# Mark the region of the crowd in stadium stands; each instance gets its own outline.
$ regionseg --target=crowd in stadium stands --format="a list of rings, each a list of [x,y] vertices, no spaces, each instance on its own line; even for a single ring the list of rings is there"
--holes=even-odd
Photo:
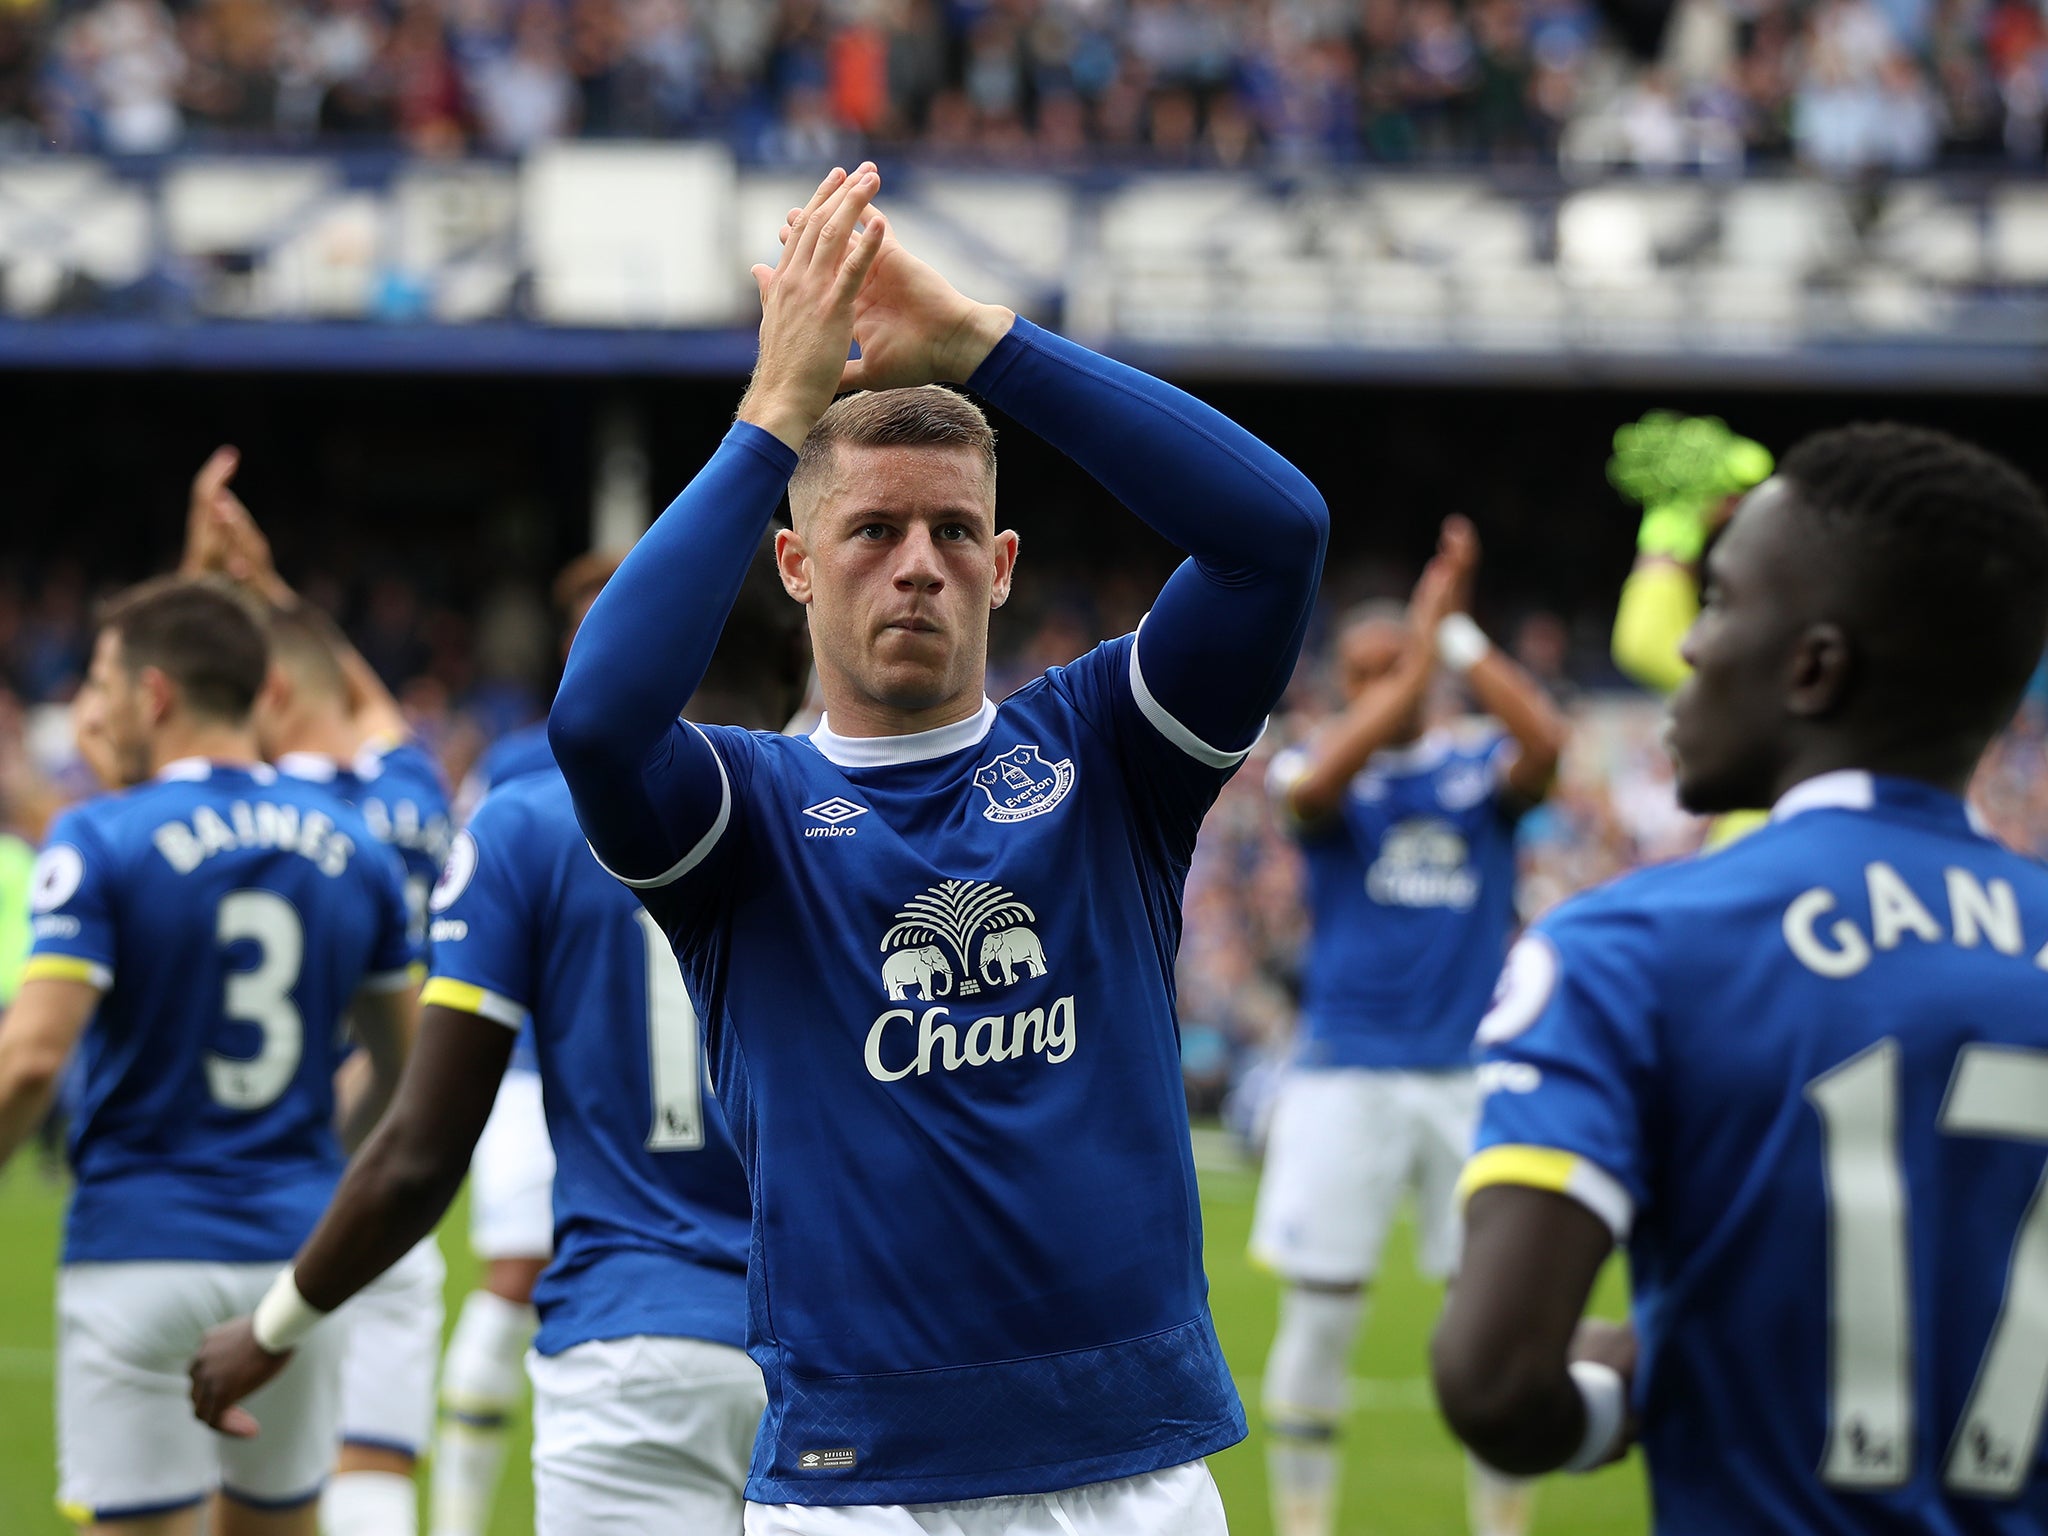
[[[1263,778],[1272,751],[1314,727],[1332,693],[1317,663],[1310,661],[1284,710],[1211,813],[1188,884],[1180,995],[1187,1076],[1197,1106],[1214,1110],[1251,1066],[1277,1058],[1292,1029],[1294,987],[1305,930],[1299,857],[1269,809]],[[1660,742],[1661,706],[1647,695],[1616,687],[1578,689],[1573,674],[1607,685],[1614,680],[1591,653],[1571,657],[1558,620],[1538,612],[1514,628],[1510,642],[1524,664],[1570,705],[1575,731],[1554,791],[1520,826],[1520,909],[1528,920],[1569,895],[1642,864],[1680,857],[1697,848],[1704,827],[1676,807],[1668,761]],[[399,692],[417,728],[457,783],[491,737],[536,715],[545,704],[533,681],[547,674],[555,646],[553,621],[536,593],[509,583],[466,613],[426,603],[405,580],[371,581],[352,615],[351,638]],[[89,660],[91,591],[82,570],[60,563],[37,572],[33,598],[0,571],[0,827],[34,840],[51,810],[91,788],[71,756],[65,712],[37,707],[67,700]],[[991,690],[999,695],[1138,621],[1153,589],[1143,581],[1072,574],[1041,581],[1040,594],[1060,594],[998,626]],[[1973,796],[1988,826],[2011,846],[2048,857],[2048,673],[1987,761]],[[305,590],[339,607],[340,592],[315,579]]]
[[[1680,0],[1659,67],[1624,68],[1588,0],[173,0],[0,0],[0,142],[140,153],[239,143],[397,143],[419,153],[518,152],[560,137],[721,135],[748,154],[816,163],[870,145],[1050,167],[1116,160],[1181,166],[1534,159],[1566,154],[1655,167],[1793,155],[1822,169],[1920,166],[1947,155],[2039,160],[2048,101],[2048,34],[2039,0]]]

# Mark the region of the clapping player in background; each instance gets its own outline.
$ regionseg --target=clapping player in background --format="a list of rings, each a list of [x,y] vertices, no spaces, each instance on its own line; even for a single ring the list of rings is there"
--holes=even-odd
[[[276,571],[267,540],[230,484],[241,462],[236,450],[224,446],[211,455],[192,481],[182,571],[219,574],[238,582],[269,614],[272,669],[254,717],[260,751],[285,775],[324,785],[359,810],[373,834],[397,854],[404,868],[406,902],[415,943],[425,943],[427,899],[445,861],[452,835],[446,790],[435,758],[412,739],[396,699],[328,616],[301,599]],[[322,1497],[322,1536],[407,1536],[417,1528],[416,1464],[433,1428],[435,1367],[440,1353],[445,1265],[436,1243],[425,1238],[363,1294],[346,1319],[341,1447],[334,1476]],[[367,1063],[359,1052],[344,1063],[339,1085],[346,1099],[363,1090]]]
[[[1413,1190],[1420,1229],[1419,1267],[1434,1279],[1454,1273],[1460,1237],[1453,1193],[1475,1131],[1479,1092],[1471,1066],[1472,1041],[1515,925],[1515,823],[1547,793],[1568,733],[1564,718],[1532,678],[1489,641],[1467,612],[1480,549],[1471,524],[1453,516],[1406,609],[1376,604],[1350,616],[1334,644],[1345,708],[1304,744],[1276,756],[1269,778],[1282,820],[1302,845],[1312,914],[1299,1042],[1274,1106],[1252,1238],[1253,1255],[1287,1282],[1264,1386],[1276,1536],[1327,1536],[1336,1529],[1338,1445],[1353,1339],[1388,1230],[1404,1195]],[[1514,1536],[1527,1527],[1529,1490],[1473,1463],[1471,1523],[1475,1536]],[[1433,682],[1448,671],[1491,718],[1454,723],[1430,721]]]
[[[1642,871],[1556,909],[1516,946],[1480,1035],[1490,1092],[1471,1165],[1464,1267],[1434,1341],[1435,1382],[1449,1423],[1488,1462],[1523,1474],[1604,1464],[1641,1437],[1663,1535],[1937,1532],[2019,1536],[2048,1528],[2041,1431],[2048,1391],[2048,973],[2048,872],[1976,832],[1962,796],[1986,744],[2010,717],[2048,639],[2048,504],[2006,462],[1933,431],[1877,425],[1809,437],[1743,503],[1710,553],[1669,730],[1682,801],[1698,813],[1770,804],[1770,825],[1717,855]],[[1597,1271],[1625,1240],[1635,1289],[1634,1330],[1579,1322]]]
[[[748,1202],[737,1156],[716,1101],[706,1093],[698,1018],[667,943],[636,900],[592,860],[557,770],[523,771],[492,790],[460,835],[433,900],[433,945],[420,1042],[396,1103],[348,1172],[329,1211],[282,1281],[295,1297],[296,1330],[263,1346],[246,1319],[213,1331],[192,1368],[194,1407],[208,1423],[242,1433],[253,1427],[233,1405],[284,1368],[288,1348],[359,1293],[439,1221],[460,1185],[493,1108],[516,1034],[530,1032],[561,1182],[551,1201],[560,1242],[536,1289],[534,1474],[541,1536],[738,1531],[745,1468],[764,1403],[761,1372],[744,1353]],[[791,665],[789,609],[764,567],[694,704],[731,719],[771,724],[796,706],[802,674]]]
[[[755,268],[764,307],[759,358],[736,424],[710,462],[627,558],[583,623],[555,705],[550,732],[591,844],[673,941],[711,1042],[720,1102],[733,1124],[753,1197],[749,1344],[767,1376],[769,1406],[754,1453],[745,1528],[756,1536],[826,1531],[1068,1532],[1070,1536],[1212,1536],[1225,1519],[1203,1459],[1246,1430],[1209,1315],[1172,991],[1182,886],[1199,823],[1290,678],[1317,585],[1328,524],[1321,496],[1278,455],[1191,397],[959,293],[894,239],[868,167],[831,175],[789,220],[778,266]],[[992,704],[984,694],[990,613],[1009,596],[1019,539],[996,522],[993,435],[978,408],[937,381],[965,383],[1062,450],[1191,557],[1169,581],[1142,627]],[[807,738],[678,723],[785,488],[794,520],[775,546],[784,587],[806,607],[826,716]]]
[[[91,1529],[143,1536],[187,1536],[217,1487],[217,1536],[312,1536],[315,1500],[333,1464],[340,1406],[340,1339],[321,1341],[270,1388],[261,1407],[275,1432],[258,1446],[219,1442],[184,1410],[184,1367],[207,1325],[248,1310],[318,1216],[340,1173],[332,1084],[347,1015],[373,1066],[354,1131],[389,1093],[412,1030],[416,981],[399,865],[352,808],[324,787],[279,775],[260,760],[253,712],[267,673],[268,642],[249,606],[222,585],[171,578],[138,587],[111,608],[96,641],[89,687],[109,772],[128,789],[86,802],[57,819],[36,868],[34,953],[0,1032],[0,1161],[13,1153],[47,1108],[74,1048],[83,1054],[69,1149],[78,1184],[66,1220],[58,1294],[58,1429],[62,1503]]]

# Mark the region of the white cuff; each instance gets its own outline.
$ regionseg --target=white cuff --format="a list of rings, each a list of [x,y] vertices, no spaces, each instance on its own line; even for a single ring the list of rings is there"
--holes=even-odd
[[[252,1330],[256,1343],[268,1353],[278,1356],[289,1352],[328,1314],[313,1307],[303,1298],[296,1285],[294,1270],[289,1266],[281,1271],[258,1305],[252,1317]]]
[[[1574,1473],[1585,1472],[1602,1464],[1612,1456],[1625,1428],[1628,1406],[1628,1389],[1620,1373],[1605,1363],[1583,1360],[1570,1363],[1569,1371],[1585,1410],[1585,1429],[1579,1447],[1561,1470]]]
[[[1436,650],[1440,659],[1448,668],[1461,675],[1468,672],[1492,650],[1492,643],[1472,618],[1464,613],[1454,612],[1440,621],[1435,638]]]

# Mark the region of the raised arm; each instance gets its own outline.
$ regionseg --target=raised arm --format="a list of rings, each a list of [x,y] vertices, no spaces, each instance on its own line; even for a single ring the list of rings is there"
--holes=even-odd
[[[628,880],[651,881],[682,865],[727,812],[729,788],[705,738],[677,721],[680,712],[703,679],[754,552],[794,469],[797,448],[839,388],[853,333],[854,298],[880,250],[883,222],[876,216],[857,228],[880,181],[864,166],[850,180],[837,170],[820,186],[776,268],[755,268],[764,306],[759,359],[736,423],[712,459],[634,548],[592,606],[577,635],[549,721],[550,744],[572,791],[583,830],[609,869]]]
[[[1328,507],[1314,486],[1287,460],[1217,411],[1176,388],[1019,320],[967,382],[990,401],[1073,459],[1153,529],[1191,557],[1170,579],[1146,620],[1137,650],[1142,686],[1170,717],[1211,747],[1228,753],[1249,745],[1292,675],[1318,588],[1329,527]]]
[[[1305,744],[1293,769],[1277,787],[1289,814],[1304,825],[1320,822],[1339,809],[1348,786],[1373,755],[1396,741],[1422,706],[1437,664],[1437,631],[1458,589],[1458,574],[1452,561],[1441,553],[1428,563],[1409,600],[1407,639],[1393,668],[1367,686]]]
[[[223,573],[272,608],[296,607],[302,600],[276,570],[268,540],[230,483],[239,466],[239,450],[225,445],[214,452],[197,473],[189,489],[186,545],[179,569],[186,574]],[[376,672],[336,624],[328,623],[329,639],[342,670],[350,719],[361,742],[401,740],[408,732],[401,706]]]

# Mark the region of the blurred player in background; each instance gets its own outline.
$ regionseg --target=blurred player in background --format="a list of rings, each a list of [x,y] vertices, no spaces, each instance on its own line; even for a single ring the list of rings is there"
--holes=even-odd
[[[421,1040],[398,1103],[344,1180],[333,1207],[290,1272],[313,1317],[343,1304],[415,1234],[431,1229],[459,1185],[505,1069],[514,1033],[531,1021],[552,1144],[560,1150],[559,1252],[535,1291],[542,1323],[535,1344],[535,1489],[541,1536],[738,1532],[745,1470],[765,1400],[760,1369],[744,1354],[748,1200],[740,1164],[716,1101],[706,1094],[698,1021],[668,943],[632,895],[593,862],[559,773],[548,768],[496,786],[463,833],[434,899],[434,948]],[[750,605],[766,623],[736,622],[696,703],[734,719],[769,725],[794,706],[798,673],[773,661],[789,654],[790,610],[778,591]],[[225,1424],[230,1406],[282,1367],[242,1322],[215,1332],[193,1368],[195,1404],[210,1423]],[[764,564],[756,586],[774,585]]]
[[[414,957],[398,864],[353,810],[326,788],[281,776],[260,760],[252,714],[269,665],[265,633],[246,604],[222,585],[173,578],[136,588],[109,610],[94,649],[90,686],[113,777],[132,788],[78,805],[55,822],[35,874],[35,948],[0,1034],[0,1161],[12,1153],[47,1108],[68,1058],[82,1039],[84,1070],[69,1149],[76,1176],[59,1279],[58,1419],[62,1503],[95,1530],[180,1536],[198,1530],[199,1506],[219,1487],[214,1528],[222,1536],[312,1536],[315,1499],[333,1464],[339,1413],[339,1343],[322,1343],[273,1386],[266,1408],[277,1432],[256,1446],[220,1443],[183,1412],[183,1367],[207,1325],[245,1311],[320,1214],[340,1171],[332,1089],[346,1014],[371,1058],[373,1079],[346,1116],[358,1135],[394,1084],[415,1013]]]
[[[1407,608],[1373,606],[1350,617],[1335,643],[1345,708],[1307,743],[1276,756],[1270,780],[1282,819],[1302,845],[1312,915],[1299,1046],[1276,1096],[1252,1238],[1253,1256],[1287,1282],[1264,1384],[1276,1536],[1330,1536],[1337,1526],[1338,1444],[1353,1337],[1400,1199],[1413,1190],[1419,1226],[1418,1266],[1431,1278],[1449,1279],[1458,1259],[1455,1182],[1471,1148],[1480,1097],[1471,1064],[1473,1038],[1515,925],[1515,823],[1548,792],[1568,731],[1563,716],[1528,674],[1491,643],[1467,613],[1480,547],[1469,522],[1451,517]],[[1471,1522],[1475,1536],[1516,1536],[1528,1526],[1529,1489],[1473,1464]],[[1491,719],[1430,725],[1432,682],[1449,671]]]
[[[1931,1532],[2037,1536],[2048,1524],[2041,1430],[2048,1393],[2048,982],[2048,872],[1975,831],[1962,797],[1986,744],[2012,715],[2048,633],[2048,504],[2010,465],[1943,434],[1883,425],[1809,437],[1743,504],[1711,551],[1669,730],[1682,801],[1699,813],[1770,803],[1771,824],[1720,854],[1639,872],[1555,910],[1517,945],[1481,1034],[1491,1092],[1470,1167],[1466,1259],[1434,1344],[1436,1384],[1449,1422],[1481,1456],[1522,1473],[1603,1464],[1641,1434],[1661,1534]],[[1601,1263],[1628,1241],[1636,1330],[1579,1321]]]
[[[482,1536],[488,1524],[508,1445],[509,1424],[523,1391],[525,1355],[539,1322],[533,1303],[534,1286],[553,1254],[552,1188],[557,1168],[546,1125],[532,1023],[521,1025],[488,1120],[477,1142],[470,1172],[470,1243],[484,1267],[483,1282],[466,1297],[443,1363],[441,1428],[433,1472],[432,1536]],[[457,792],[458,817],[466,823],[493,789],[531,774],[555,775],[544,718],[506,733],[487,749]],[[589,551],[562,568],[552,593],[564,622],[561,649],[564,658],[585,613],[624,555],[618,551]]]
[[[285,775],[324,785],[359,810],[375,836],[399,854],[413,941],[425,945],[427,897],[439,877],[452,837],[446,791],[434,758],[413,740],[396,700],[329,617],[301,601],[275,570],[267,540],[230,483],[240,463],[235,449],[223,447],[209,458],[192,483],[183,571],[228,574],[270,610],[271,673],[254,715],[260,751]],[[435,1366],[440,1353],[445,1265],[436,1243],[422,1240],[358,1300],[348,1316],[343,1379],[342,1447],[333,1478],[322,1497],[322,1536],[410,1536],[419,1521],[414,1475],[433,1426]],[[358,1089],[368,1062],[358,1052],[342,1066],[344,1091]]]
[[[1621,590],[1612,637],[1612,656],[1622,672],[1661,695],[1674,692],[1690,673],[1680,647],[1700,608],[1700,567],[1704,551],[1726,523],[1743,494],[1770,475],[1774,460],[1763,445],[1732,433],[1719,418],[1650,411],[1640,421],[1617,428],[1607,474],[1613,487],[1643,508],[1636,561]],[[1721,847],[1764,824],[1763,810],[1737,810],[1717,818],[1708,833],[1707,846]]]
[[[779,266],[755,268],[764,305],[759,358],[737,422],[711,461],[632,552],[585,619],[549,731],[594,849],[641,897],[676,949],[711,1038],[720,1099],[740,1144],[753,1200],[749,1340],[770,1394],[747,1489],[746,1531],[762,1536],[828,1531],[1065,1532],[1072,1536],[1215,1536],[1225,1518],[1203,1458],[1246,1431],[1209,1315],[1172,989],[1182,889],[1198,826],[1291,675],[1320,574],[1328,517],[1317,491],[1281,457],[1193,398],[959,293],[892,238],[867,166],[828,177],[807,209],[792,210]],[[1162,534],[1195,552],[1167,583],[1138,637],[1114,640],[993,705],[985,696],[989,614],[1007,599],[1019,541],[996,524],[992,434],[978,408],[934,381],[963,381],[1079,463]],[[827,715],[804,739],[678,724],[785,488],[794,519],[775,546],[783,585],[806,609]]]

